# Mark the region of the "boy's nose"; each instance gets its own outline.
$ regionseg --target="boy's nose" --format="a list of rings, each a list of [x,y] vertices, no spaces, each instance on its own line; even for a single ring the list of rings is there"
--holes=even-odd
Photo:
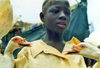
[[[59,16],[59,19],[62,20],[66,20],[66,16],[64,12],[62,11]]]

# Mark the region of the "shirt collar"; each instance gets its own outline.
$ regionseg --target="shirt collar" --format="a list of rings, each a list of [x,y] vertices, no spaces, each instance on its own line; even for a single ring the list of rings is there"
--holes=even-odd
[[[68,60],[68,57],[61,53],[55,48],[51,46],[46,44],[46,43],[41,40],[38,40],[34,42],[38,45],[39,43],[39,47],[35,49],[39,49],[35,51],[37,51],[35,55],[34,56],[34,57],[41,53],[41,52],[45,52],[43,53],[54,55],[62,58]]]

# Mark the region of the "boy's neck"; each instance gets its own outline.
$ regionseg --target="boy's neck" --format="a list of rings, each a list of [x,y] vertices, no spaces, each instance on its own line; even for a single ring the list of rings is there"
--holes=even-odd
[[[48,45],[53,47],[57,49],[58,51],[62,52],[65,45],[65,44],[64,40],[63,42],[56,42],[44,39],[43,41]]]
[[[63,37],[63,33],[57,32],[52,31],[48,30],[46,35],[45,38],[46,40],[54,42],[63,42],[64,41]]]
[[[64,48],[65,42],[61,33],[53,32],[50,31],[49,33],[48,31],[44,39],[43,40],[45,43],[51,46],[52,46],[61,52],[62,52],[63,48]]]

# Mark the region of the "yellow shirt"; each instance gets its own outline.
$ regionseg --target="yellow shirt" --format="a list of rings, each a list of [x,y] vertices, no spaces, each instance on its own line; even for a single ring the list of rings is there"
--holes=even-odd
[[[62,53],[61,53],[56,49],[46,44],[41,40],[36,40],[38,41],[35,41],[31,43],[32,45],[32,47],[26,47],[22,49],[19,53],[15,63],[15,68],[86,68],[86,66],[84,62],[83,57],[79,55],[75,55],[74,57],[74,55],[72,56],[68,55],[70,56],[65,55]]]

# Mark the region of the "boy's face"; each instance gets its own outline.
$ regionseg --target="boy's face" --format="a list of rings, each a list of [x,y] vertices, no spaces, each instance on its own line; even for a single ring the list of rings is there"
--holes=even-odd
[[[70,10],[68,6],[63,2],[58,2],[57,0],[57,2],[49,6],[44,15],[44,22],[46,26],[47,29],[57,32],[62,32],[66,29],[65,28],[69,26],[70,18]]]

